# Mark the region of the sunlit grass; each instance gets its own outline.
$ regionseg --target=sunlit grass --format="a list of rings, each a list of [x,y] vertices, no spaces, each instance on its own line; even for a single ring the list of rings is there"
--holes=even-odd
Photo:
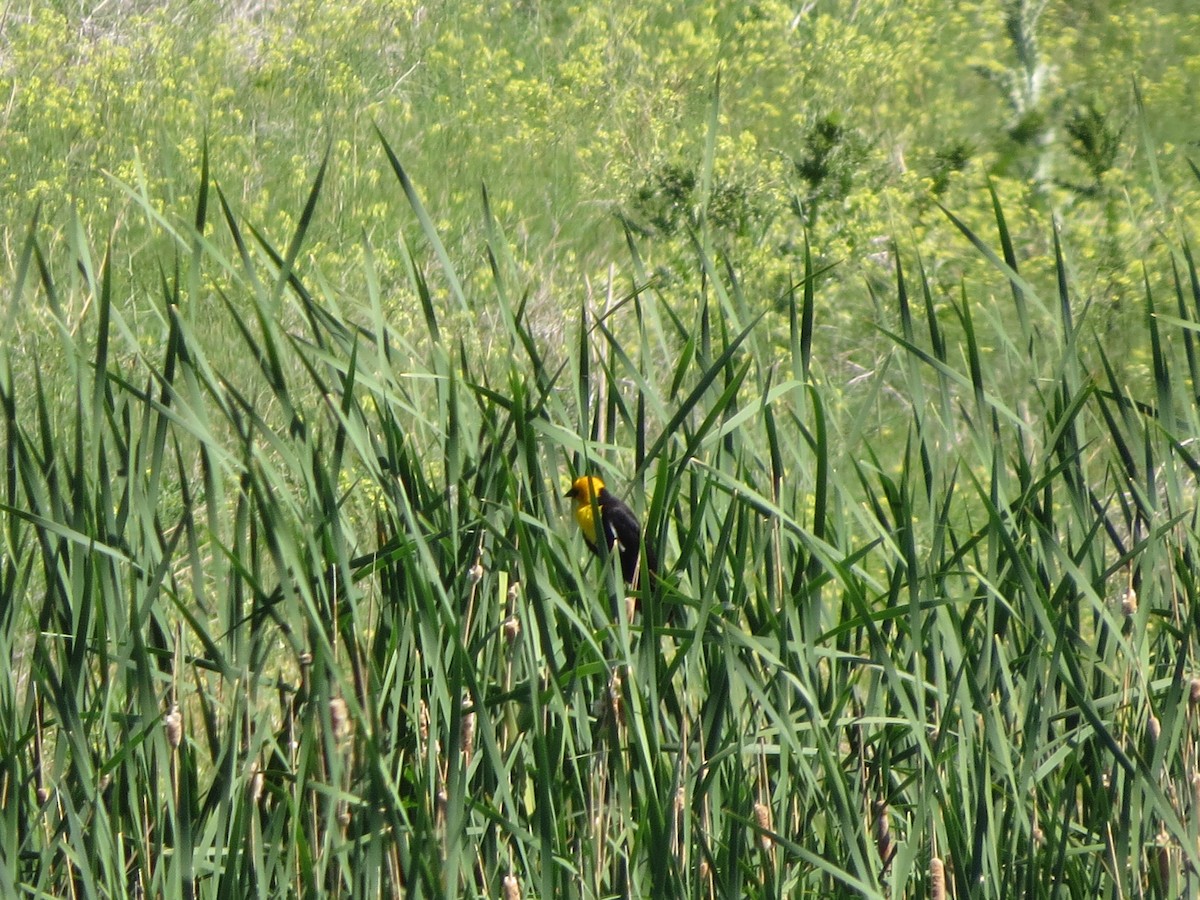
[[[1147,378],[1128,378],[1073,289],[1068,251],[1051,235],[1060,292],[1043,296],[1028,280],[998,199],[988,234],[960,228],[1013,290],[1004,297],[941,291],[904,246],[891,250],[891,286],[875,290],[874,364],[851,381],[822,355],[823,272],[809,254],[778,306],[788,333],[767,333],[760,308],[698,231],[687,291],[659,291],[631,234],[628,256],[550,339],[533,325],[516,251],[486,199],[479,232],[493,276],[486,292],[461,277],[413,183],[385,141],[381,158],[412,215],[398,250],[418,315],[397,328],[365,240],[356,278],[368,288],[353,309],[303,252],[322,210],[324,166],[281,246],[239,216],[203,174],[187,221],[157,220],[178,254],[153,308],[167,339],[149,347],[120,311],[123,276],[80,227],[73,236],[76,271],[44,255],[37,221],[20,247],[9,302],[48,309],[46,364],[5,344],[0,369],[6,452],[0,639],[12,662],[0,677],[1,885],[6,894],[261,896],[326,893],[497,896],[517,884],[524,896],[871,896],[932,894],[931,866],[958,896],[1178,895],[1195,889],[1197,853],[1195,718],[1200,692],[1195,656],[1198,278],[1185,235],[1172,236],[1175,292],[1146,292],[1125,344],[1148,360]],[[664,575],[631,621],[617,576],[588,558],[561,496],[571,475],[596,470],[634,504],[661,553]]]

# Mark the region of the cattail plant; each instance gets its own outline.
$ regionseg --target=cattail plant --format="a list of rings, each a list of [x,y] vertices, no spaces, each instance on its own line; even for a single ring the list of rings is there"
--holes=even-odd
[[[759,832],[758,837],[760,848],[765,852],[770,852],[774,845],[771,833],[772,825],[770,808],[762,802],[755,802],[753,809],[755,823]]]
[[[943,860],[935,856],[930,859],[930,867],[929,871],[930,879],[930,900],[945,900],[946,896],[946,884],[945,869]]]

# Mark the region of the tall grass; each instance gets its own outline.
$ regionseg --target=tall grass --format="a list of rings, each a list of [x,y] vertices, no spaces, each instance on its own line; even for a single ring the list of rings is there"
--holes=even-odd
[[[1025,274],[994,194],[995,235],[964,231],[1012,291],[998,297],[969,283],[947,298],[928,279],[923,261],[895,248],[893,292],[877,295],[878,365],[851,381],[821,354],[821,275],[810,262],[785,298],[746,297],[731,266],[697,233],[690,303],[658,289],[631,234],[628,259],[553,340],[531,316],[511,245],[483,196],[491,292],[467,291],[403,167],[384,142],[384,157],[415,214],[402,255],[424,329],[396,328],[365,242],[360,302],[349,307],[326,274],[306,270],[305,236],[319,214],[324,166],[284,247],[240,220],[203,170],[191,224],[158,222],[178,247],[156,308],[167,338],[151,347],[123,316],[121,277],[78,228],[69,273],[44,255],[35,219],[12,277],[11,307],[44,306],[55,343],[31,357],[6,344],[0,362],[6,457],[0,636],[11,663],[0,675],[0,889],[9,896],[764,896],[942,896],[1050,896],[1175,896],[1197,890],[1200,788],[1195,497],[1200,279],[1185,235],[1170,246],[1174,295],[1147,293],[1133,346],[1145,354],[1147,378],[1108,352],[1071,286],[1069,252],[1057,242],[1056,293],[1045,294]],[[632,617],[616,572],[588,559],[560,495],[572,474],[597,471],[638,509],[665,565]],[[789,334],[769,334],[759,313],[767,299],[784,307]],[[214,320],[237,344],[210,339]]]

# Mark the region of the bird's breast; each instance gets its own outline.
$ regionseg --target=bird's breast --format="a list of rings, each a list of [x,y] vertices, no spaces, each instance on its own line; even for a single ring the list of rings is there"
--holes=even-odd
[[[590,544],[597,545],[597,532],[593,515],[594,511],[591,505],[578,507],[575,512],[578,524],[582,532]]]

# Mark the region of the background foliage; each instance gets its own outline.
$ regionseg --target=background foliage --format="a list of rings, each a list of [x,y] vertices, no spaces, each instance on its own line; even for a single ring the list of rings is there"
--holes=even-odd
[[[387,895],[552,896],[1176,896],[1195,891],[1198,866],[1196,523],[1200,284],[1191,249],[1199,194],[1191,162],[1200,16],[1187,4],[1002,2],[612,3],[10,3],[0,15],[0,176],[6,335],[0,355],[5,464],[0,640],[12,663],[0,679],[0,885],[6,895],[171,896]],[[632,618],[614,573],[587,559],[560,496],[570,474],[596,470],[638,509],[667,566]]]
[[[167,213],[185,217],[201,143],[208,139],[214,176],[233,205],[270,233],[288,234],[311,173],[330,147],[333,161],[325,196],[331,215],[320,223],[309,255],[336,270],[355,258],[363,231],[377,239],[382,277],[399,274],[392,245],[401,209],[371,148],[375,124],[384,129],[425,193],[450,246],[471,246],[480,183],[489,185],[496,215],[510,228],[551,318],[578,302],[584,278],[600,279],[623,242],[614,215],[656,236],[650,262],[669,268],[688,253],[687,230],[703,206],[712,238],[736,260],[742,277],[767,295],[780,293],[795,273],[806,229],[818,258],[842,264],[834,277],[860,297],[863,265],[897,239],[920,250],[952,284],[974,258],[948,250],[949,234],[935,198],[982,224],[981,184],[989,176],[1015,210],[1014,233],[1042,245],[1043,268],[1049,269],[1048,217],[1059,214],[1089,298],[1117,300],[1138,294],[1139,263],[1164,221],[1152,198],[1139,146],[1134,87],[1140,88],[1167,182],[1185,177],[1200,25],[1189,3],[883,2],[581,4],[363,2],[14,4],[6,6],[0,48],[0,86],[8,99],[0,126],[0,176],[9,234],[18,233],[37,206],[56,224],[74,210],[98,235],[122,223],[120,259],[154,238],[120,184],[133,186]],[[710,97],[719,71],[723,96],[718,130],[709,129]],[[711,182],[700,182],[709,134],[715,136]],[[488,277],[482,259],[462,275]]]

